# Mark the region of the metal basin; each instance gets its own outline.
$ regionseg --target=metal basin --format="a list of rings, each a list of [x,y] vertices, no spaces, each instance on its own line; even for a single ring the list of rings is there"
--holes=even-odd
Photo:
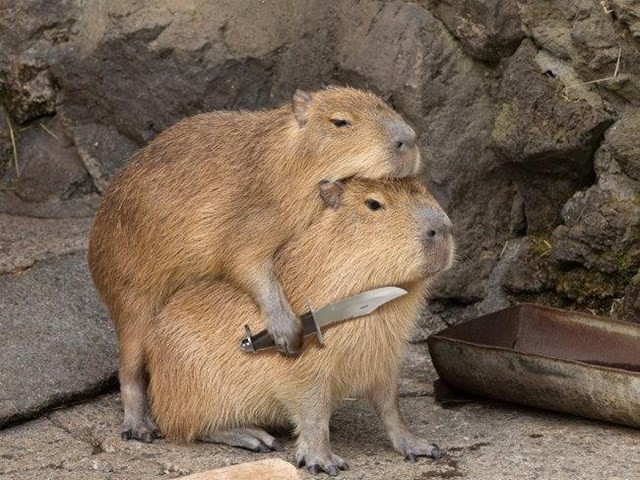
[[[602,317],[528,304],[520,304],[446,329],[428,338],[428,346],[435,368],[442,379],[461,390],[502,400],[604,420],[640,428],[640,325],[616,321]]]

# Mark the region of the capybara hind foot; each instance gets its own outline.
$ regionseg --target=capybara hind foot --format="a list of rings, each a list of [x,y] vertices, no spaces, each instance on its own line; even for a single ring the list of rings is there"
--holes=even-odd
[[[349,466],[347,462],[339,456],[332,453],[328,448],[324,449],[319,449],[309,448],[311,447],[303,442],[298,446],[295,463],[298,468],[306,466],[308,471],[314,475],[324,472],[331,476],[337,476],[340,470],[348,470]]]
[[[411,433],[407,432],[407,433],[398,438],[395,439],[395,448],[405,456],[405,460],[412,462],[416,462],[417,457],[423,456],[437,459],[441,457],[442,453],[437,445],[417,437]]]
[[[160,431],[155,424],[152,419],[147,416],[143,417],[126,420],[123,423],[121,437],[125,441],[134,439],[146,443],[152,443],[154,439],[161,438],[162,436]]]
[[[224,444],[243,448],[257,452],[283,451],[285,445],[262,429],[241,428],[232,430],[219,432],[215,432],[211,434],[201,438],[201,440],[206,442]]]

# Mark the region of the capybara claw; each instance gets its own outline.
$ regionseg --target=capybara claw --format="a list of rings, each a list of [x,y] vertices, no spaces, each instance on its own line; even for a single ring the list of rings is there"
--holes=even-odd
[[[338,467],[335,465],[329,465],[326,469],[326,473],[331,476],[337,476],[339,471]]]
[[[330,476],[337,476],[340,470],[348,470],[349,466],[342,458],[330,452],[326,455],[314,455],[313,453],[306,455],[298,454],[296,457],[295,464],[297,468],[306,467],[309,473],[313,475],[317,475],[322,472],[324,472]]]
[[[435,444],[431,444],[431,445],[433,448],[431,455],[429,455],[430,457],[434,459],[438,459],[442,457],[442,453],[439,447]]]
[[[152,443],[154,439],[159,438],[162,436],[160,431],[150,419],[147,419],[134,422],[126,422],[123,426],[121,434],[122,440],[127,441],[135,439],[144,443]]]
[[[426,457],[436,459],[440,458],[442,455],[440,448],[435,444],[430,444],[416,438],[412,437],[403,450],[405,457],[405,461],[415,463],[418,457]]]

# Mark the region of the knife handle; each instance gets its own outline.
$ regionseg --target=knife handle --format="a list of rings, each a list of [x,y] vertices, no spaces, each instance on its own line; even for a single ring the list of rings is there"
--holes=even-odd
[[[255,352],[275,347],[275,343],[272,336],[266,329],[259,332],[253,335],[248,325],[245,325],[245,336],[240,343],[240,348],[246,352]],[[305,312],[300,318],[302,323],[303,331],[302,336],[306,337],[310,335],[316,334],[321,344],[324,343],[321,331],[317,326],[313,316],[312,312]]]

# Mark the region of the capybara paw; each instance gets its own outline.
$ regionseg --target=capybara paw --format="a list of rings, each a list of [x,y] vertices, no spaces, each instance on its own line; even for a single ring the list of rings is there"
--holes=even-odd
[[[159,430],[151,420],[145,419],[147,420],[140,420],[136,422],[125,422],[122,427],[121,438],[126,441],[134,439],[146,443],[152,443],[154,439],[161,438],[161,433]]]
[[[437,459],[441,457],[442,453],[440,449],[437,445],[412,436],[402,440],[400,451],[405,456],[405,460],[411,462],[416,462],[417,457],[421,457],[422,456]]]
[[[214,443],[226,444],[232,446],[244,448],[256,452],[265,453],[275,451],[281,451],[285,448],[281,442],[263,430],[248,428],[239,428],[234,430],[215,432],[202,438],[201,440]]]
[[[292,356],[299,355],[302,341],[302,333],[300,325],[294,320],[292,325],[289,325],[288,328],[283,328],[279,325],[280,328],[274,328],[270,331],[277,349],[284,355]]]
[[[300,468],[306,466],[309,473],[316,475],[322,472],[324,472],[330,476],[337,476],[340,470],[349,470],[349,465],[345,460],[329,451],[328,454],[319,455],[309,452],[305,454],[299,451],[296,455],[296,467]]]

